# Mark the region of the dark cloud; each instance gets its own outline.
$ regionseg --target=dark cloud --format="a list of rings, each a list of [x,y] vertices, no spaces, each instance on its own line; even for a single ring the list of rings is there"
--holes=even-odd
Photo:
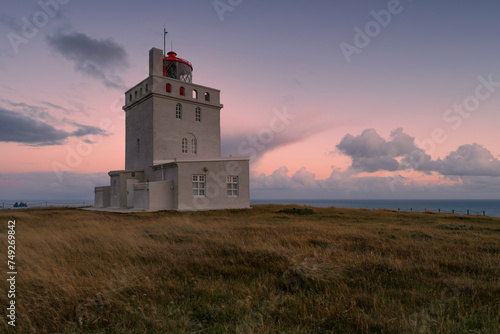
[[[29,118],[19,114],[0,108],[0,141],[5,142],[15,142],[34,145],[61,145],[68,136],[68,133],[62,130],[59,130],[48,124],[34,119]]]
[[[75,32],[66,34],[60,33],[47,37],[47,41],[49,45],[55,52],[59,53],[67,59],[74,62],[75,70],[102,81],[105,86],[124,90],[124,86],[120,77],[114,74],[114,70],[128,66],[127,57],[127,53],[123,47],[115,42],[111,39],[100,40],[92,38],[82,33]]]
[[[96,127],[84,125],[77,123],[72,124],[78,128],[75,131],[69,132],[59,129],[42,120],[31,118],[21,113],[8,110],[0,107],[0,142],[15,142],[33,146],[61,145],[70,137],[81,137],[92,134],[107,135],[105,131]]]
[[[50,112],[48,108],[43,106],[33,105],[21,102],[15,102],[5,99],[0,99],[1,103],[10,107],[12,107],[14,112],[22,114],[31,119],[39,120],[45,123],[49,123],[54,124],[60,123],[60,121],[55,117]]]
[[[0,83],[0,87],[1,87],[5,90],[9,92],[15,92],[16,90],[9,86],[4,84]]]
[[[395,171],[401,168],[400,164],[395,158],[407,157],[416,152],[423,152],[415,145],[414,138],[404,133],[402,129],[398,128],[391,133],[389,142],[383,138],[373,129],[366,129],[359,136],[354,136],[347,134],[336,147],[342,153],[352,158],[352,168],[359,171],[368,172],[373,172],[381,170],[391,171]]]
[[[80,103],[74,102],[72,102],[75,108],[74,109],[70,109],[57,104],[47,101],[41,101],[40,104],[52,110],[56,110],[61,111],[65,114],[69,114],[80,113],[89,116],[89,115],[86,109],[86,106]]]
[[[73,122],[71,123],[78,128],[74,131],[70,133],[70,136],[79,137],[81,137],[89,135],[102,135],[106,133],[101,129],[97,127],[86,125],[81,124],[79,123]]]

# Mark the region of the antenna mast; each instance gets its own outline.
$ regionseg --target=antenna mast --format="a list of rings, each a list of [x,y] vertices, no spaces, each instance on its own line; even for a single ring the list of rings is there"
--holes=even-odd
[[[166,36],[168,33],[166,30],[165,25],[164,27],[164,50],[163,48],[164,52],[164,58],[166,55]]]

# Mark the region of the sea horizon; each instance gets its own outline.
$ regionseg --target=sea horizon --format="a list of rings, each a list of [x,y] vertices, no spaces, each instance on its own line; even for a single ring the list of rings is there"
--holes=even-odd
[[[251,204],[280,204],[289,205],[294,204],[315,207],[334,207],[364,209],[383,209],[420,212],[425,210],[437,212],[448,213],[478,215],[483,215],[496,217],[500,217],[500,199],[251,199]]]
[[[294,204],[298,205],[316,207],[332,207],[362,209],[384,209],[404,211],[412,211],[419,212],[427,210],[436,212],[462,214],[481,215],[500,217],[500,199],[250,199],[250,205],[263,204],[277,204],[290,205]],[[4,200],[0,199],[0,209],[12,209],[15,203],[25,202],[29,207],[68,206],[73,207],[90,206],[94,204],[93,199],[74,199],[66,200],[54,199],[40,200],[36,199],[32,200]]]

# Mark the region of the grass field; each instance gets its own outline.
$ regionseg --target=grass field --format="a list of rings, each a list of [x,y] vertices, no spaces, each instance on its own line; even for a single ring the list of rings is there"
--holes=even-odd
[[[123,214],[56,208],[0,211],[0,248],[4,253],[4,276],[7,277],[7,222],[16,219],[16,332],[25,333],[500,333],[500,218],[459,216],[443,214],[325,208],[313,208],[314,212],[289,210],[293,206],[257,205],[253,209],[188,213],[168,212]],[[4,313],[0,318],[0,333],[12,330],[7,324],[8,284],[4,283],[0,301]]]

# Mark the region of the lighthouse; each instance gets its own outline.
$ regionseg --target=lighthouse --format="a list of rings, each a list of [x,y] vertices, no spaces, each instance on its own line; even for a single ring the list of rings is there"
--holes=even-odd
[[[126,115],[125,170],[109,171],[110,186],[95,187],[95,207],[143,210],[199,210],[249,208],[249,157],[221,157],[220,118],[223,106],[220,102],[220,90],[193,83],[193,65],[172,51],[165,55],[161,49],[152,48],[149,53],[149,76],[125,92],[125,104],[123,108]]]

